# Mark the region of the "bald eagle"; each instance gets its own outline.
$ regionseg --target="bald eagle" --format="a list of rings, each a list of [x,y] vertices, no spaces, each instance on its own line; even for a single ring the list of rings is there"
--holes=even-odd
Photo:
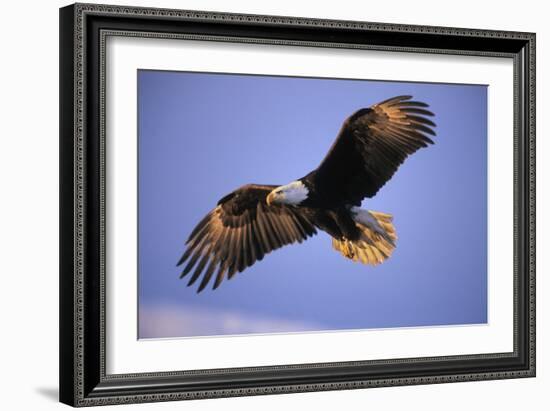
[[[181,274],[180,279],[193,271],[187,286],[193,285],[203,274],[197,293],[202,291],[216,272],[213,289],[217,288],[225,277],[230,278],[261,260],[270,252],[289,244],[300,243],[322,230],[331,235],[333,247],[345,257],[364,264],[377,265],[391,256],[397,239],[391,215],[359,208],[363,199],[373,197],[386,182],[391,179],[398,168],[409,155],[433,142],[427,135],[435,136],[434,124],[428,117],[434,114],[427,110],[428,104],[412,100],[412,96],[397,96],[357,111],[345,120],[333,145],[318,167],[302,178],[285,185],[247,184],[221,198],[215,207],[197,224],[186,241],[186,249],[177,266],[187,263]]]

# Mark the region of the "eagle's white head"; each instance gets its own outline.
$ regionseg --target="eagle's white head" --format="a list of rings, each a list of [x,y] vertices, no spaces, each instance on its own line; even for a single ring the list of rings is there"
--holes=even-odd
[[[305,185],[300,181],[294,181],[288,184],[278,187],[269,193],[266,199],[267,205],[276,204],[299,205],[303,201],[308,198],[309,191]]]

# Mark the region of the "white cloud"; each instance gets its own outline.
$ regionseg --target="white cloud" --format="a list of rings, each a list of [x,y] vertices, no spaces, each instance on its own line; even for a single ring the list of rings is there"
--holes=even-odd
[[[139,312],[139,338],[164,338],[248,334],[284,333],[322,330],[326,328],[318,324],[283,319],[260,315],[227,310],[196,307],[182,304],[183,305],[141,305]]]

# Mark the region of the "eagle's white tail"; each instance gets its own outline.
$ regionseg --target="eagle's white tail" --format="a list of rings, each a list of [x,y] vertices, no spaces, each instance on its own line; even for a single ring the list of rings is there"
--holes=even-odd
[[[363,210],[354,207],[351,211],[356,225],[361,230],[361,236],[358,240],[352,241],[344,238],[340,240],[332,239],[333,247],[345,257],[365,264],[376,265],[381,263],[390,257],[395,248],[395,242],[397,238],[395,228],[392,223],[393,217],[388,214],[379,212]]]

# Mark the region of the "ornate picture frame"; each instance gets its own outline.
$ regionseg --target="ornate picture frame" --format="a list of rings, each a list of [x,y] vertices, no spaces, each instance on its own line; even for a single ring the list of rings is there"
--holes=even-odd
[[[528,377],[535,377],[535,33],[530,33],[329,20],[84,4],[76,4],[60,9],[60,236],[60,401],[73,406],[84,406],[346,389]],[[513,179],[513,214],[510,218],[513,234],[513,286],[512,351],[471,353],[456,355],[366,359],[359,357],[351,361],[282,364],[225,368],[185,369],[109,374],[106,361],[111,354],[107,342],[108,320],[106,259],[110,258],[106,240],[109,217],[106,213],[108,150],[106,94],[111,86],[107,65],[107,40],[115,37],[146,39],[163,39],[262,45],[420,54],[439,56],[467,56],[509,60],[513,66],[513,131],[513,175],[499,177],[508,181]]]

